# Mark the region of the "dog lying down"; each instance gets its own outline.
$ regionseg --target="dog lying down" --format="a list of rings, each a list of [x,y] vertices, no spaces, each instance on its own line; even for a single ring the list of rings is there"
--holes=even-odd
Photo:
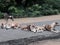
[[[30,29],[32,30],[30,31],[37,32],[43,32],[45,30],[44,26],[37,26],[31,25]]]
[[[58,22],[53,22],[52,24],[48,24],[41,26],[37,26],[32,24],[28,25],[23,26],[25,25],[20,26],[20,25],[16,23],[12,23],[10,26],[10,24],[6,25],[2,23],[1,26],[2,30],[4,27],[5,29],[14,28],[12,29],[21,28],[22,30],[26,30],[34,32],[38,32],[49,31],[56,32],[56,33],[60,32],[60,31],[56,30],[55,29],[56,26],[60,26]]]
[[[12,29],[20,28],[20,24],[19,26],[18,23],[6,24],[2,23],[1,26],[2,29],[7,29],[14,28]]]
[[[40,32],[47,31],[51,31],[56,33],[60,32],[60,31],[56,30],[55,29],[56,26],[60,26],[58,23],[59,22],[53,22],[53,23],[49,25],[50,24],[48,24],[41,26],[29,25],[26,26],[20,29],[25,30],[27,30],[35,32]]]
[[[47,31],[49,31],[56,32],[56,33],[60,32],[60,31],[59,31],[55,29],[57,27],[55,26],[60,26],[58,22],[53,22],[52,24],[48,25],[46,25],[44,26]]]
[[[22,29],[20,30],[26,30],[31,31],[30,26],[32,25],[23,25],[19,27]]]

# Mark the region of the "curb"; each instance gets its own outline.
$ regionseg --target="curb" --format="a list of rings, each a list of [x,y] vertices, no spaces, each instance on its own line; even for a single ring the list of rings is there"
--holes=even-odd
[[[52,33],[51,35],[47,34],[48,35],[40,35],[27,38],[23,38],[19,39],[11,40],[3,42],[0,42],[0,45],[28,45],[30,43],[38,41],[51,39],[56,39],[60,38],[60,33]]]

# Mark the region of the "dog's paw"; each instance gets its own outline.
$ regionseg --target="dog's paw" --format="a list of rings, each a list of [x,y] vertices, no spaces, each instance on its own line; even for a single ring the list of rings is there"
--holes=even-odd
[[[54,31],[52,32],[59,33],[60,31]]]

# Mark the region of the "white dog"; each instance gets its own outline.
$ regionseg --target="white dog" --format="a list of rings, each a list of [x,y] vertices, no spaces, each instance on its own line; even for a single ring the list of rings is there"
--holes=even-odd
[[[11,25],[9,24],[3,24],[2,22],[1,27],[3,29],[10,29],[11,27]]]
[[[31,25],[30,27],[31,31],[36,32],[43,32],[45,30],[44,26],[39,26]]]

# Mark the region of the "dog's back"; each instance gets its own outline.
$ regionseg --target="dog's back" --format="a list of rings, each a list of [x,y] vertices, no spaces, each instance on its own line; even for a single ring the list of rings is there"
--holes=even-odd
[[[44,30],[51,31],[51,26],[47,24],[47,26],[46,24],[44,28],[46,29]]]
[[[20,28],[23,30],[27,30],[31,31],[30,26],[32,25],[27,25],[23,27]]]

